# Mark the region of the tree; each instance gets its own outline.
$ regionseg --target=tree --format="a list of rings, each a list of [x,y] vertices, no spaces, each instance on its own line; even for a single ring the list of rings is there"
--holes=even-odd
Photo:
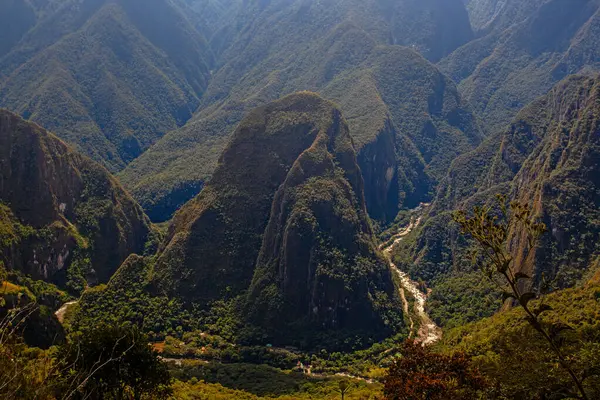
[[[97,328],[88,330],[77,336],[68,344],[60,349],[58,358],[64,368],[60,378],[61,383],[59,386],[60,398],[71,399],[112,399],[116,400],[127,399],[141,399],[144,395],[156,399],[167,398],[170,393],[170,376],[166,365],[158,358],[158,354],[150,347],[147,338],[135,327],[101,326]]]
[[[350,384],[345,380],[342,380],[338,382],[338,387],[337,391],[341,394],[341,400],[344,400],[346,394],[351,388]]]
[[[408,340],[402,345],[400,359],[396,360],[389,370],[384,380],[384,395],[387,400],[423,400],[468,399],[477,398],[478,393],[486,389],[486,382],[477,369],[473,368],[468,357],[462,353],[456,353],[452,355],[438,354],[412,340]]]
[[[463,211],[455,212],[454,219],[460,226],[463,233],[471,236],[478,243],[479,251],[474,256],[477,266],[494,282],[503,290],[505,301],[510,300],[522,307],[526,314],[526,320],[532,328],[542,336],[555,356],[559,364],[569,375],[576,389],[568,392],[569,396],[585,400],[589,399],[583,387],[583,381],[573,368],[561,349],[562,341],[560,335],[562,331],[573,329],[564,323],[545,323],[542,319],[543,313],[553,310],[549,305],[542,303],[533,309],[530,302],[537,298],[536,294],[528,289],[532,286],[526,283],[532,278],[525,273],[532,255],[537,246],[539,239],[546,230],[545,224],[536,222],[532,210],[528,205],[517,202],[512,202],[508,206],[506,196],[498,195],[498,202],[501,215],[493,215],[491,207],[475,207],[471,218]],[[514,234],[519,234],[526,239],[524,254],[517,259],[512,255],[509,245],[509,238]]]

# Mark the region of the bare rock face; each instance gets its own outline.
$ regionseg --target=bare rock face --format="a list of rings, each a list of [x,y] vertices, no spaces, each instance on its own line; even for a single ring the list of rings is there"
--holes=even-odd
[[[38,279],[54,282],[63,287],[67,284],[85,286],[85,282],[105,282],[130,253],[142,253],[150,231],[150,223],[139,206],[104,168],[87,158],[75,152],[66,144],[34,123],[30,123],[7,111],[0,110],[0,224],[3,228],[0,232],[0,260],[10,269],[19,270]]]
[[[253,111],[239,125],[230,144],[223,154],[213,178],[196,199],[189,203],[176,215],[154,270],[154,286],[160,291],[206,306],[212,301],[235,296],[248,290],[247,303],[249,321],[280,342],[289,341],[295,332],[305,334],[309,325],[312,330],[366,332],[378,337],[388,334],[401,324],[395,310],[401,310],[388,267],[378,256],[366,213],[362,177],[348,128],[340,112],[333,104],[312,93],[304,92],[291,95]]]

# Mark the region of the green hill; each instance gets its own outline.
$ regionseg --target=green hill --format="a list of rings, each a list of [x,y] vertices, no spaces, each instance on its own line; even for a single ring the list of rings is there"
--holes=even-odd
[[[38,21],[4,57],[0,58],[0,74],[5,76],[0,82],[0,105],[44,126],[113,171],[119,170],[145,150],[166,132],[184,124],[199,104],[199,98],[207,86],[213,59],[207,43],[177,4],[166,0],[73,1],[69,0],[46,6]]]
[[[77,153],[62,141],[35,124],[28,122],[5,110],[0,111],[0,260],[9,270],[18,271],[33,278],[52,282],[75,293],[84,289],[86,283],[106,282],[130,253],[143,253],[150,234],[150,224],[140,207],[122,188],[116,180],[100,165]]]
[[[468,108],[460,98],[452,82],[445,78],[426,60],[413,51],[395,46],[378,46],[390,43],[390,35],[396,35],[392,42],[409,45],[427,54],[426,47],[414,44],[436,35],[424,26],[451,24],[453,28],[454,48],[471,37],[463,5],[455,5],[457,12],[441,15],[426,12],[432,9],[439,10],[439,2],[351,2],[331,1],[324,2],[279,4],[275,1],[263,7],[251,2],[239,18],[242,27],[229,48],[222,54],[223,65],[214,75],[195,116],[185,127],[168,134],[121,173],[120,178],[140,202],[153,220],[164,220],[196,193],[213,173],[218,157],[230,138],[235,126],[249,110],[297,90],[313,90],[338,103],[348,120],[359,152],[359,164],[369,175],[365,176],[368,208],[374,217],[381,219],[394,218],[398,208],[427,198],[454,155],[472,148],[479,140],[479,133]],[[438,18],[413,30],[399,20],[424,21],[425,14]],[[442,143],[451,143],[453,151],[446,154],[439,151]],[[387,20],[392,12],[397,13],[393,24]],[[464,20],[454,14],[464,12]]]

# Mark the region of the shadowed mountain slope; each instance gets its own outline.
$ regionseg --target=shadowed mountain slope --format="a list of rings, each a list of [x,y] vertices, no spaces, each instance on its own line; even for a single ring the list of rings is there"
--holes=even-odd
[[[212,55],[204,38],[196,30],[176,2],[164,0],[94,0],[74,1],[68,0],[46,7],[39,20],[0,61],[0,105],[46,127],[113,171],[119,170],[145,150],[166,132],[184,124],[199,104],[199,99],[208,83]]]
[[[548,92],[557,82],[571,74],[578,74],[600,70],[599,36],[600,28],[600,2],[596,0],[548,0],[500,1],[472,0],[469,7],[475,25],[480,17],[481,37],[461,47],[439,63],[440,68],[459,84],[460,91],[486,123],[486,132],[493,133],[503,129],[525,105]]]
[[[20,271],[37,279],[50,281],[76,292],[83,289],[87,283],[106,282],[130,253],[142,253],[150,232],[149,221],[141,209],[104,168],[86,157],[75,152],[63,142],[37,125],[26,121],[7,111],[0,111],[0,258],[7,268]]]

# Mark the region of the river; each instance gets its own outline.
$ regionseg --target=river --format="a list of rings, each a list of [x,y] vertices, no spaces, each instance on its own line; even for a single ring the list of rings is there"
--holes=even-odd
[[[422,220],[422,213],[428,205],[423,205],[414,211],[418,214],[412,218],[408,226],[404,227],[385,244],[381,248],[389,263],[391,269],[399,278],[401,285],[399,289],[401,298],[403,302],[404,313],[408,313],[410,324],[410,337],[414,337],[414,329],[415,323],[412,315],[408,312],[409,308],[409,304],[406,298],[406,291],[410,293],[415,300],[414,306],[416,315],[419,320],[419,328],[416,334],[416,341],[425,345],[431,344],[436,342],[442,338],[442,330],[433,321],[426,312],[426,305],[428,294],[421,291],[418,284],[409,278],[408,274],[398,268],[392,261],[392,251],[395,245],[400,242],[417,227],[419,226]]]

